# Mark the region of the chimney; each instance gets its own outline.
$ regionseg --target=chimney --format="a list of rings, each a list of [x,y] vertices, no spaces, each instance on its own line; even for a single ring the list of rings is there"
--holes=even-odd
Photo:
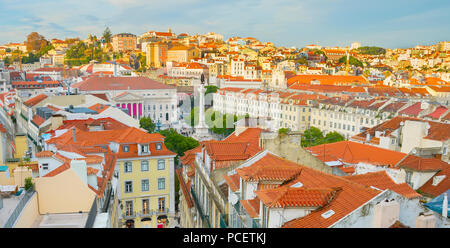
[[[64,116],[60,115],[53,115],[51,118],[51,130],[55,130],[57,129],[63,124]]]
[[[76,141],[76,131],[75,126],[74,128],[72,128],[73,140],[74,144]]]
[[[416,228],[435,228],[435,224],[436,220],[433,214],[432,213],[428,213],[424,214],[425,213],[420,213],[418,217],[416,219]]]
[[[445,218],[447,218],[448,208],[448,202],[447,193],[444,193],[443,206],[442,212],[442,216]]]
[[[387,228],[394,224],[399,218],[400,208],[400,204],[396,201],[387,201],[387,198],[386,201],[383,201],[375,206],[374,221],[374,227],[377,228]]]

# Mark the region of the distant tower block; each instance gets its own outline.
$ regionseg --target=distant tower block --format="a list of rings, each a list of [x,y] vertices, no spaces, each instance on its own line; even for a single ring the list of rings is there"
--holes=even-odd
[[[361,47],[361,43],[359,42],[355,42],[351,43],[351,49],[359,49],[357,48]]]

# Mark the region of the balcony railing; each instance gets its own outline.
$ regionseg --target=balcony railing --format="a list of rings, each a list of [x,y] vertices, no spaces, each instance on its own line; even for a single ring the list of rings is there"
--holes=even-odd
[[[122,217],[123,219],[127,219],[136,218],[137,216],[137,212],[133,211],[134,212],[128,212],[122,213]]]
[[[191,185],[191,194],[195,204],[194,204],[200,215],[200,216],[202,219],[205,226],[205,227],[210,228],[209,216],[204,215],[203,211],[196,194],[194,189]]]
[[[95,197],[95,198],[92,205],[88,215],[88,218],[85,225],[85,228],[92,228],[94,224],[97,214],[97,197]]]
[[[22,198],[20,200],[13,212],[8,219],[4,226],[4,228],[12,228],[15,224],[18,218],[22,212],[25,206],[31,198],[35,192],[34,189],[28,189],[30,190],[26,191]]]
[[[141,211],[137,212],[137,216],[140,217],[147,217],[163,215],[168,215],[169,213],[168,209],[164,209],[166,210],[153,210]]]

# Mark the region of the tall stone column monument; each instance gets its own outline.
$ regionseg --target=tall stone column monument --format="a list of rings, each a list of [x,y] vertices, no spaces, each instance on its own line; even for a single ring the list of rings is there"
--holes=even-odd
[[[197,125],[195,126],[195,130],[193,136],[193,138],[197,139],[198,141],[202,141],[212,139],[212,138],[208,131],[208,126],[206,125],[205,118],[205,92],[206,90],[204,86],[205,82],[204,76],[202,73],[201,78],[201,82],[197,89],[199,100],[199,121]]]

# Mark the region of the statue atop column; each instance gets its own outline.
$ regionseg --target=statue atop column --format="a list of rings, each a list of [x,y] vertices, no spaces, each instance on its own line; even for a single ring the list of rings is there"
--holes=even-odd
[[[205,79],[204,74],[202,74],[200,79],[200,83],[198,87],[199,99],[199,121],[198,123],[195,127],[195,129],[193,137],[199,141],[208,140],[212,138],[209,134],[208,127],[206,124],[205,119],[205,97],[204,95],[206,90],[204,86],[205,84]]]

